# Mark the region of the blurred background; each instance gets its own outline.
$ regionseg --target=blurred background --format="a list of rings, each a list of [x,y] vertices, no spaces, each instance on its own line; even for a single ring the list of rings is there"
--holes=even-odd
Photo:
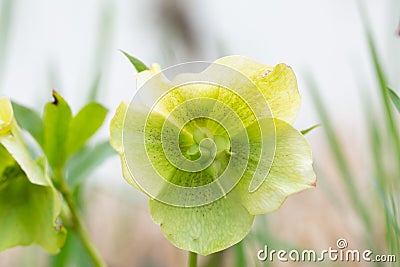
[[[109,122],[119,102],[132,99],[135,88],[134,70],[128,60],[117,50],[122,49],[137,57],[147,64],[158,62],[163,67],[194,60],[212,61],[224,55],[239,54],[270,65],[282,62],[292,66],[297,76],[303,102],[295,128],[304,129],[319,122],[327,122],[332,126],[335,140],[323,126],[305,135],[312,146],[318,180],[316,189],[305,191],[289,198],[280,210],[257,218],[252,232],[244,241],[222,253],[200,258],[200,266],[313,266],[325,264],[306,263],[300,264],[259,263],[255,253],[266,245],[273,249],[297,248],[321,250],[336,246],[336,239],[345,238],[352,249],[374,249],[378,252],[389,253],[398,242],[398,235],[388,242],[393,225],[388,225],[387,214],[391,210],[397,223],[398,198],[392,197],[391,206],[387,207],[375,184],[377,162],[370,147],[374,144],[388,156],[391,145],[386,143],[388,133],[379,123],[387,116],[382,113],[379,86],[358,3],[365,8],[366,20],[370,25],[387,83],[394,90],[400,91],[400,38],[397,34],[400,15],[400,0],[336,1],[305,0],[261,1],[163,0],[135,1],[119,0],[56,1],[0,0],[0,94],[41,111],[44,104],[51,99],[51,90],[55,89],[65,97],[75,112],[88,101],[94,99],[109,108],[108,120],[94,140],[107,139]],[[174,247],[163,237],[159,228],[151,219],[147,207],[147,198],[125,182],[121,174],[119,157],[113,156],[103,163],[87,180],[81,192],[84,215],[91,235],[108,264],[113,267],[138,266],[186,266],[187,253]],[[49,256],[41,249],[35,246],[9,249],[0,254],[0,266],[91,266],[77,244],[64,261]],[[399,179],[398,172],[393,171],[400,163],[389,159],[385,163],[387,179]],[[378,144],[370,142],[371,129],[368,123],[372,113],[376,128],[382,129]],[[326,266],[366,266],[362,263],[327,263]],[[329,120],[325,121],[318,103],[329,115]],[[396,196],[400,189],[392,186],[390,196]],[[395,111],[395,121],[399,119]]]

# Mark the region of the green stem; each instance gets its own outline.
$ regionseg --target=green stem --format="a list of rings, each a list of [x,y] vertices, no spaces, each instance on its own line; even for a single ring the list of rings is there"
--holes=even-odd
[[[197,267],[197,254],[194,252],[189,251],[189,267]]]
[[[71,229],[77,234],[86,250],[93,263],[97,267],[107,267],[107,266],[94,245],[84,225],[77,206],[74,200],[68,185],[62,177],[61,171],[60,173],[59,171],[56,179],[56,185],[63,197],[68,206],[71,213],[71,217],[72,223]]]

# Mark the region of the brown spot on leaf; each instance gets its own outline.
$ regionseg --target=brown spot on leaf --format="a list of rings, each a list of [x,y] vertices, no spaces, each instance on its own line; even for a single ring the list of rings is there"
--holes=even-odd
[[[52,104],[57,106],[58,105],[58,101],[57,96],[58,93],[53,89],[52,91],[52,95],[54,99],[52,103]]]
[[[55,227],[54,227],[57,232],[61,231],[65,228],[60,224],[56,224]]]

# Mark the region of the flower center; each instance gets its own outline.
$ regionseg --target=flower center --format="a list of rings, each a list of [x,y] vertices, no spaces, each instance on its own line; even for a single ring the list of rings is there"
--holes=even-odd
[[[205,161],[213,160],[210,166],[204,170],[207,174],[214,178],[216,178],[222,173],[226,166],[229,160],[231,144],[225,130],[223,131],[218,130],[218,125],[213,125],[208,122],[209,126],[197,126],[193,127],[192,131],[192,135],[193,143],[182,151],[189,160],[196,160],[201,158]]]

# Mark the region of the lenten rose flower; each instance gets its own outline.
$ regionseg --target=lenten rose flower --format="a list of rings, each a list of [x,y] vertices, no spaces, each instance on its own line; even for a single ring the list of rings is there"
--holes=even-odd
[[[292,126],[298,113],[301,101],[294,72],[290,67],[284,64],[269,66],[241,56],[229,56],[217,60],[202,74],[201,79],[208,75],[211,80],[222,79],[224,84],[206,83],[183,83],[179,86],[162,77],[159,65],[153,64],[149,70],[144,70],[137,75],[137,83],[142,99],[158,90],[160,96],[150,110],[145,108],[145,102],[124,102],[119,105],[110,126],[111,145],[120,155],[124,177],[127,182],[148,195],[150,199],[150,212],[154,221],[159,224],[165,237],[178,248],[205,255],[225,249],[241,241],[251,230],[255,215],[268,213],[277,210],[289,195],[315,186],[316,178],[312,166],[312,156],[310,146],[302,134]],[[184,75],[176,80],[185,80]],[[152,179],[158,175],[163,179]],[[186,189],[201,188],[196,191]]]

